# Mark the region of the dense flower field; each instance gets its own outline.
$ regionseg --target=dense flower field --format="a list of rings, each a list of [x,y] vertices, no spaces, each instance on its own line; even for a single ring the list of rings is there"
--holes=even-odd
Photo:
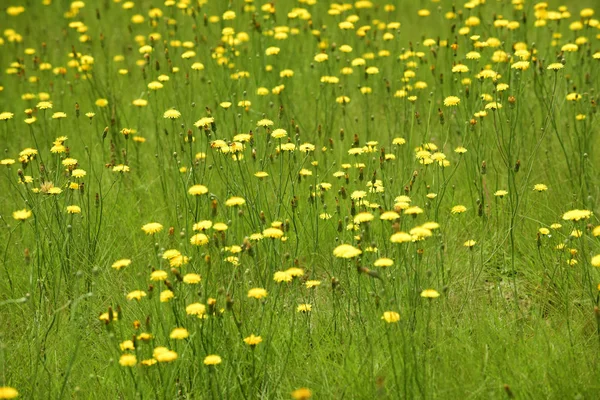
[[[600,24],[596,1],[447,0],[330,2],[321,0],[95,0],[5,0],[0,22],[0,398],[57,399],[452,398],[596,398],[600,376],[600,171],[598,110],[600,69]]]

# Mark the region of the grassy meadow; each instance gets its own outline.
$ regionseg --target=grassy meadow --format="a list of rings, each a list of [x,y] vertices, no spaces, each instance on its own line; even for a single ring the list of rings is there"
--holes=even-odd
[[[600,84],[600,9],[597,1],[445,0],[327,2],[323,0],[84,0],[3,0],[0,9],[0,357],[0,399],[596,399],[600,388],[600,128],[597,118]]]

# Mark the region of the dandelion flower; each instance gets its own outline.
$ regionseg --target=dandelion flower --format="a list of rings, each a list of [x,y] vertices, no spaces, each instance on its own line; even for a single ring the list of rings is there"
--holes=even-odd
[[[262,288],[253,288],[248,291],[248,295],[246,295],[250,298],[261,299],[268,296],[266,295],[268,294],[266,290]]]
[[[147,295],[146,294],[144,291],[139,290],[135,290],[127,294],[126,298],[129,300],[139,300]]]
[[[16,220],[20,221],[24,221],[32,216],[32,212],[31,211],[26,209],[21,209],[23,210],[14,211],[12,214],[13,218]]]
[[[176,328],[174,328],[171,332],[169,337],[172,339],[179,340],[184,339],[189,337],[189,333],[187,329],[180,327]]]
[[[122,354],[119,360],[119,364],[124,367],[132,367],[136,365],[137,363],[137,359],[135,355],[131,354]]]
[[[458,106],[456,105],[460,104],[460,98],[456,96],[449,96],[444,99],[444,105],[447,107],[454,106]]]
[[[579,221],[583,219],[588,219],[592,216],[592,212],[588,210],[584,210],[574,209],[576,210],[571,210],[565,213],[562,217],[563,220],[575,221]]]
[[[262,342],[262,338],[260,336],[256,336],[253,334],[243,339],[243,341],[248,345],[252,347],[254,347],[260,343]]]
[[[163,229],[163,225],[159,224],[161,223],[151,222],[153,223],[148,223],[144,225],[143,225],[141,229],[148,235],[153,235],[159,232]]]
[[[203,362],[205,365],[210,366],[214,366],[219,365],[222,361],[221,357],[217,355],[210,355],[206,356]]]
[[[312,393],[310,389],[306,388],[300,388],[295,390],[291,393],[292,399],[297,400],[308,400],[312,397]]]
[[[396,323],[400,320],[400,316],[399,313],[392,311],[385,311],[381,319],[386,321],[388,323]]]
[[[424,298],[434,299],[440,296],[440,293],[438,292],[434,289],[426,289],[421,292],[420,296]]]
[[[163,115],[163,118],[168,119],[176,119],[180,117],[181,117],[181,113],[177,110],[173,109],[168,109],[170,110],[165,111]]]
[[[338,246],[334,249],[333,254],[335,257],[342,258],[347,258],[345,259],[353,258],[362,254],[362,251],[349,244],[343,244]]]
[[[111,267],[114,269],[119,270],[130,265],[131,265],[132,261],[131,259],[119,259],[113,263]]]
[[[451,209],[451,213],[454,214],[458,214],[463,213],[468,209],[463,205],[456,205]]]
[[[297,308],[297,312],[307,313],[312,311],[312,305],[310,304],[299,304]]]

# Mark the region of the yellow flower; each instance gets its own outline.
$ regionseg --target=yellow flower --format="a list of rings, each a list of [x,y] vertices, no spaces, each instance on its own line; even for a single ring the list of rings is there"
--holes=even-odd
[[[156,270],[151,273],[150,278],[153,281],[163,281],[167,279],[168,275],[168,274],[166,271],[162,270]]]
[[[176,119],[180,117],[181,117],[181,113],[178,111],[174,109],[170,109],[166,111],[165,111],[163,115],[163,118],[168,119]]]
[[[147,234],[150,235],[154,235],[154,234],[159,232],[163,229],[163,225],[159,223],[154,222],[152,223],[148,223],[144,225],[143,225],[141,229]]]
[[[381,319],[385,320],[388,323],[396,323],[400,320],[400,316],[399,313],[392,311],[385,311]]]
[[[311,398],[312,397],[312,393],[310,389],[306,388],[301,388],[294,390],[291,394],[292,398],[295,400],[307,400]]]
[[[454,214],[458,214],[463,213],[468,209],[464,206],[462,205],[456,205],[451,209],[451,213]]]
[[[127,266],[131,265],[132,261],[131,259],[121,259],[116,261],[112,264],[112,268],[119,270]]]
[[[269,238],[278,239],[282,237],[284,233],[281,229],[270,227],[271,228],[266,228],[262,233],[263,237]]]
[[[201,281],[201,277],[199,274],[191,273],[187,273],[183,278],[183,282],[187,284],[197,284]]]
[[[261,299],[267,296],[268,294],[266,290],[262,288],[253,288],[248,291],[248,295],[246,295],[250,298]]]
[[[454,106],[458,106],[456,105],[460,104],[460,98],[456,96],[449,96],[444,99],[444,105],[447,107]]]
[[[552,70],[557,71],[564,68],[564,65],[560,63],[551,63],[547,68],[548,70]]]
[[[440,296],[439,292],[438,292],[434,289],[426,289],[421,292],[420,296],[424,298],[428,298],[431,299],[436,298]]]
[[[135,290],[127,294],[126,298],[129,300],[139,300],[147,295],[146,294],[144,291],[139,290]]]
[[[136,365],[137,363],[137,359],[135,355],[131,354],[122,354],[119,360],[119,364],[124,367],[132,367]]]
[[[173,339],[179,340],[184,339],[189,337],[189,333],[187,329],[180,327],[173,329],[170,334],[170,338]]]
[[[307,313],[311,311],[312,311],[312,305],[310,304],[299,304],[297,308],[297,312],[300,312]]]
[[[79,206],[75,205],[70,205],[66,207],[66,209],[67,213],[72,214],[77,214],[81,213],[81,209]]]
[[[191,195],[197,196],[202,195],[208,193],[208,189],[206,186],[198,184],[192,186],[188,189],[188,193]]]
[[[202,233],[199,233],[194,235],[190,238],[190,242],[192,245],[199,246],[206,245],[209,241],[209,240],[208,236]]]
[[[174,293],[170,290],[163,290],[160,294],[160,302],[166,303],[167,302],[174,298]]]
[[[349,244],[343,244],[338,246],[333,250],[333,254],[335,257],[342,258],[347,258],[345,259],[353,258],[362,254],[362,251]]]
[[[189,315],[195,315],[200,317],[204,315],[206,312],[206,307],[204,304],[198,303],[192,303],[186,307],[186,313]]]
[[[17,390],[11,387],[5,386],[4,387],[0,387],[0,399],[12,399],[17,398],[19,394]]]
[[[530,65],[530,62],[528,61],[518,61],[511,65],[511,69],[515,69],[519,70],[524,71],[528,69]]]
[[[274,278],[273,278],[277,283],[286,282],[290,282],[293,280],[294,276],[290,273],[286,271],[276,271],[274,274]]]
[[[600,267],[600,254],[593,256],[591,260],[591,265],[595,267]]]
[[[544,184],[535,184],[533,190],[538,192],[542,192],[548,190],[548,187]]]
[[[204,361],[203,361],[205,365],[210,366],[212,366],[219,365],[222,361],[221,357],[217,355],[209,355],[205,357]]]
[[[390,238],[391,243],[404,243],[411,242],[413,241],[413,237],[409,234],[404,232],[396,232],[398,233],[394,233]]]
[[[256,346],[257,345],[262,342],[262,338],[260,336],[256,336],[253,334],[243,339],[243,341],[248,345],[252,347]]]
[[[153,355],[157,362],[171,362],[177,359],[178,358],[178,354],[174,351],[164,348],[159,348],[154,348]]]
[[[562,218],[563,220],[578,221],[582,220],[583,219],[588,219],[592,216],[592,212],[588,210],[584,210],[574,209],[576,210],[571,210],[565,213]]]
[[[14,211],[12,214],[13,218],[16,220],[20,221],[24,221],[32,216],[32,212],[31,211],[26,209],[21,209],[23,210]]]
[[[245,204],[246,202],[244,198],[240,197],[232,197],[227,200],[226,199],[225,205],[229,207],[237,206],[241,206]]]
[[[394,263],[394,261],[392,259],[388,258],[379,258],[374,262],[374,266],[379,267],[389,267],[393,265]]]
[[[307,288],[309,289],[317,287],[321,285],[321,281],[317,280],[309,280],[305,282],[306,289]]]
[[[476,241],[471,239],[472,240],[469,240],[465,241],[463,245],[466,247],[471,248],[476,244]]]

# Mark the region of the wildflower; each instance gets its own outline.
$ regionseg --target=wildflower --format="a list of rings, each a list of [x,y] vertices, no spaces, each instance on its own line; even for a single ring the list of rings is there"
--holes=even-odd
[[[392,259],[388,258],[379,258],[374,262],[374,266],[379,267],[389,267],[393,265],[394,263],[394,261]]]
[[[362,251],[349,244],[343,244],[338,246],[334,249],[333,254],[335,257],[342,258],[347,258],[345,259],[353,258],[362,254]]]
[[[16,220],[20,221],[24,221],[32,216],[32,212],[31,211],[26,209],[21,209],[23,210],[14,211],[12,214],[13,218]]]
[[[190,243],[193,245],[197,246],[201,246],[206,245],[209,241],[209,240],[208,236],[202,233],[200,233],[193,235],[190,239]]]
[[[307,313],[312,311],[312,305],[310,304],[299,304],[297,308],[297,312],[300,312]]]
[[[501,198],[502,198],[508,194],[508,191],[504,190],[499,190],[494,193],[494,196]]]
[[[209,355],[205,357],[204,361],[203,361],[205,365],[210,366],[212,366],[219,365],[222,361],[221,357],[217,355]]]
[[[456,105],[460,104],[460,98],[456,96],[449,96],[444,99],[444,105],[447,107],[454,106],[458,106]]]
[[[292,398],[295,400],[308,400],[312,397],[312,393],[310,389],[306,388],[301,388],[294,390],[291,394]]]
[[[163,118],[168,119],[176,119],[180,117],[181,117],[181,113],[178,111],[174,109],[170,109],[166,111],[165,111],[163,115]]]
[[[294,276],[290,273],[287,271],[276,271],[273,278],[277,283],[286,282],[290,282],[293,280]]]
[[[127,294],[126,298],[129,300],[139,300],[147,295],[146,294],[144,291],[139,290],[135,290]]]
[[[388,323],[396,323],[400,320],[400,316],[399,313],[392,311],[385,311],[381,319],[385,320]]]
[[[463,245],[466,247],[471,248],[477,243],[476,241],[471,239],[472,240],[469,240],[465,241]]]
[[[591,260],[591,265],[595,267],[600,267],[600,254],[593,256]]]
[[[14,113],[10,112],[4,112],[0,113],[0,121],[4,121],[12,119],[14,117]]]
[[[203,316],[206,312],[206,307],[204,304],[198,303],[192,303],[186,307],[186,313],[189,315]]]
[[[284,234],[282,230],[277,228],[272,227],[265,229],[262,233],[263,237],[276,239],[280,239],[283,235]]]
[[[170,290],[163,290],[160,294],[160,302],[166,303],[167,302],[174,298],[174,293]]]
[[[398,233],[394,233],[390,238],[391,243],[404,243],[411,242],[413,241],[413,237],[409,234],[404,232],[396,232]]]
[[[197,284],[201,281],[201,277],[199,274],[191,273],[187,273],[183,278],[183,282],[187,284]]]
[[[1,386],[0,389],[0,399],[14,399],[18,397],[19,393],[16,389],[9,386]]]
[[[189,337],[189,333],[187,329],[179,327],[178,328],[174,328],[171,332],[169,337],[172,339],[179,340],[184,339]]]
[[[540,192],[547,191],[548,189],[548,187],[544,184],[535,184],[533,188],[534,191]]]
[[[254,347],[260,343],[262,342],[262,338],[260,336],[256,336],[253,334],[243,339],[243,341],[248,345],[252,347]]]
[[[131,259],[119,259],[113,263],[111,267],[117,270],[119,270],[130,265],[131,265],[132,261]]]
[[[166,271],[160,270],[156,270],[151,273],[150,278],[153,281],[163,281],[167,279],[168,275]]]
[[[192,186],[188,189],[188,193],[191,195],[196,196],[202,195],[208,193],[208,189],[206,186],[198,184]]]
[[[557,71],[564,68],[564,65],[560,63],[552,63],[546,68],[549,70]]]
[[[79,206],[75,205],[70,205],[66,207],[66,209],[67,213],[72,214],[77,214],[81,213],[81,209]]]
[[[154,358],[159,362],[171,362],[177,359],[178,358],[178,354],[174,351],[165,348],[161,348],[159,347],[154,349],[153,354]]]
[[[148,223],[142,226],[141,230],[145,231],[143,232],[149,235],[154,235],[154,234],[159,232],[163,229],[163,225],[159,223],[154,222],[152,223]]]
[[[592,216],[592,212],[588,210],[582,210],[576,209],[567,212],[563,215],[562,219],[565,220],[575,221],[579,221],[583,219],[588,219]]]
[[[421,292],[420,296],[424,298],[428,298],[431,299],[436,298],[440,296],[439,292],[433,289],[426,289]]]
[[[122,354],[119,360],[119,364],[124,367],[132,367],[136,365],[137,363],[137,359],[135,355],[131,354]]]
[[[515,69],[519,70],[524,71],[528,69],[530,65],[530,62],[528,61],[518,61],[511,65],[511,69]]]
[[[307,288],[309,289],[317,287],[321,285],[321,281],[317,280],[309,280],[305,282],[306,289]]]
[[[229,207],[237,206],[241,206],[245,204],[246,202],[244,198],[240,197],[232,197],[227,200],[226,199],[225,205]]]
[[[458,214],[463,213],[468,209],[464,206],[462,205],[456,205],[451,209],[451,213],[454,214]]]
[[[248,295],[246,295],[250,298],[261,299],[268,296],[266,295],[268,294],[266,290],[262,288],[253,288],[248,291]]]

